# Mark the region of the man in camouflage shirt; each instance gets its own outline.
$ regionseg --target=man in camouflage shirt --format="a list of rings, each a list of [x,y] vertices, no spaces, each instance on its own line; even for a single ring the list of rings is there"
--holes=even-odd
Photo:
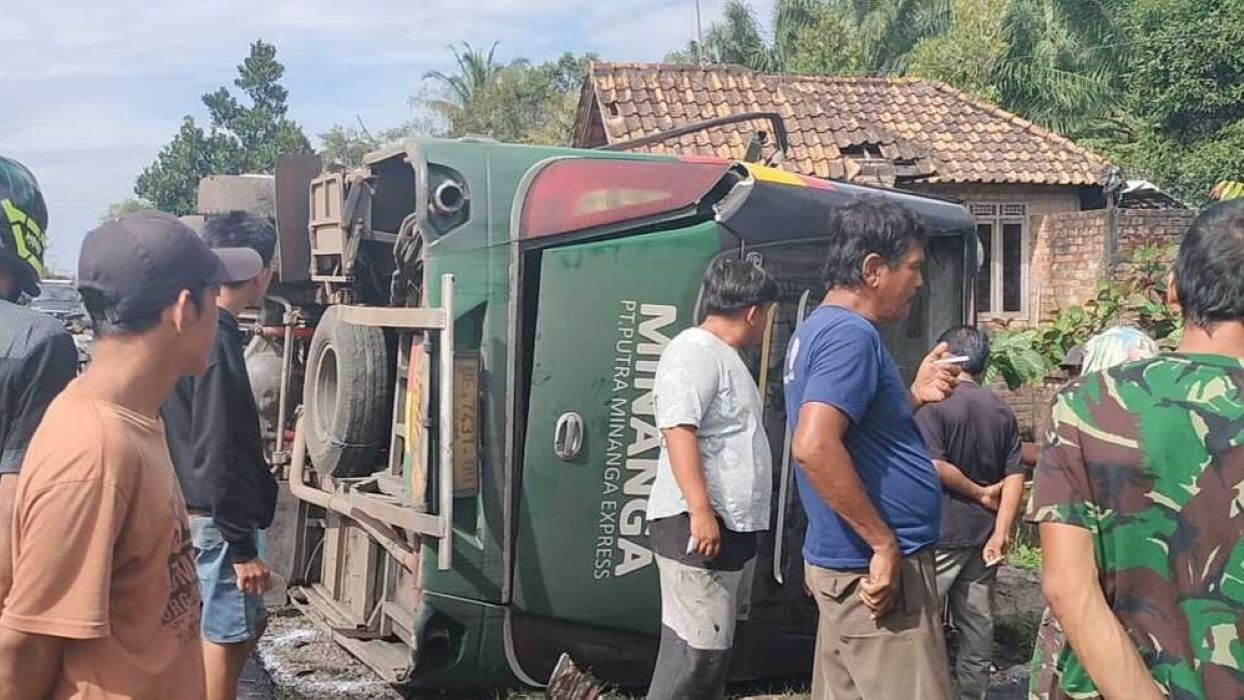
[[[1043,587],[1053,615],[1064,628],[1069,645],[1042,645],[1047,629],[1041,631],[1033,663],[1032,698],[1160,698],[1235,700],[1244,697],[1244,503],[1244,273],[1244,200],[1215,206],[1199,216],[1185,235],[1175,267],[1171,301],[1180,305],[1184,320],[1184,337],[1176,353],[1114,367],[1073,381],[1054,398],[1050,429],[1037,469],[1028,519],[1039,524],[1044,560]]]

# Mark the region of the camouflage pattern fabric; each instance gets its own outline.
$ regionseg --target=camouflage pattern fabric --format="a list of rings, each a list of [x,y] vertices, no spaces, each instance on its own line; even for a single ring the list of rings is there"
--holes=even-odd
[[[1032,522],[1054,522],[1081,526],[1093,534],[1096,561],[1106,599],[1155,678],[1169,697],[1193,700],[1237,700],[1244,697],[1244,463],[1244,362],[1220,356],[1175,354],[1122,365],[1077,379],[1058,393],[1053,402],[1051,424],[1036,473],[1027,519]],[[1058,643],[1062,635],[1051,615],[1045,616],[1034,653],[1030,698],[1099,698],[1096,688],[1068,645]]]

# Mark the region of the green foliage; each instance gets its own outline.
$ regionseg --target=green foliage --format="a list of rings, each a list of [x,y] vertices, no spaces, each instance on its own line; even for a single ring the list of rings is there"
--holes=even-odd
[[[153,164],[147,167],[137,178],[135,191],[138,196],[151,202],[159,209],[177,215],[184,215],[194,212],[197,204],[197,187],[200,180],[212,174],[240,172],[235,143],[227,134],[213,130],[207,131],[197,125],[192,117],[186,115],[178,132],[171,141],[162,148]]]
[[[796,34],[790,44],[790,54],[786,62],[791,72],[808,75],[847,75],[861,72],[865,66],[859,42],[852,40],[855,29],[846,13],[827,8],[817,15],[807,30]]]
[[[416,100],[432,111],[445,125],[445,134],[451,137],[482,135],[509,142],[566,145],[571,143],[573,122],[581,85],[595,56],[591,54],[576,56],[566,53],[557,60],[535,65],[524,59],[517,59],[504,66],[495,59],[495,46],[485,55],[464,43],[461,50],[451,48],[458,68],[453,74],[431,72],[424,76],[436,84],[432,98]]]
[[[754,13],[743,0],[727,0],[721,20],[712,24],[706,34],[702,57],[705,63],[736,64],[760,71],[792,72],[801,74],[900,73],[904,71],[918,42],[948,30],[951,22],[951,0],[881,0],[874,2],[850,2],[831,0],[777,0],[774,7],[769,40]],[[694,42],[686,50],[672,53],[666,58],[681,62],[694,62],[696,53]]]
[[[1036,544],[1022,543],[1016,543],[1007,554],[1007,563],[1018,568],[1033,570],[1039,570],[1041,567],[1042,559],[1040,547]]]
[[[977,97],[992,102],[999,102],[1001,98],[1000,89],[995,80],[1006,47],[1000,19],[1003,15],[1010,0],[955,0],[952,4],[952,21],[946,31],[922,40],[913,49],[908,69],[909,75],[942,81]]]
[[[708,62],[742,65],[757,71],[773,71],[780,62],[764,39],[757,19],[749,6],[742,0],[728,0],[723,8],[723,19],[711,25],[705,36],[705,46]],[[775,13],[784,4],[780,1],[775,7]]]
[[[1005,48],[994,76],[1003,106],[1056,131],[1075,136],[1112,115],[1117,99],[1118,59],[1122,51],[1105,48],[1122,39],[1111,16],[1112,6],[1125,6],[1124,0],[1104,0],[1094,3],[1085,3],[1078,0],[1011,0],[1002,18]]]
[[[334,125],[327,131],[318,135],[321,143],[320,155],[323,162],[350,167],[356,167],[362,164],[363,157],[368,153],[385,145],[403,140],[420,134],[433,135],[437,133],[430,121],[423,119],[409,122],[401,126],[380,131],[374,134],[362,127],[357,128],[340,125]]]
[[[1132,21],[1134,35],[1146,39],[1135,47],[1126,80],[1129,94],[1129,108],[1146,118],[1160,131],[1177,142],[1185,144],[1211,137],[1244,118],[1244,19],[1244,0],[1147,0],[1135,3]]]
[[[1004,380],[1008,387],[1013,390],[1024,384],[1036,381],[1048,374],[1049,364],[1038,349],[1039,330],[1022,330],[1020,331],[999,331],[992,336],[990,346],[990,360],[982,380],[987,384],[1000,377]]]
[[[1207,204],[1212,186],[1220,180],[1244,174],[1244,51],[1244,0],[1135,0],[1125,18],[1134,45],[1130,47],[1123,83],[1123,131],[1091,143],[1131,172],[1150,179],[1192,206]]]
[[[666,57],[674,62],[737,63],[757,70],[840,75],[910,75],[940,80],[1080,141],[1119,164],[1129,177],[1149,179],[1191,205],[1204,205],[1215,182],[1244,174],[1244,50],[1244,0],[875,0],[867,3],[842,0],[777,0],[768,32],[743,0],[728,1],[722,19],[710,26],[702,52],[692,43]]]
[[[181,216],[195,211],[198,181],[207,176],[217,174],[236,174],[245,172],[270,173],[278,156],[284,153],[310,151],[310,144],[298,125],[287,117],[287,91],[279,84],[285,68],[276,60],[276,47],[261,40],[252,44],[249,55],[238,68],[238,77],[233,84],[249,98],[249,106],[242,103],[223,87],[201,98],[209,113],[208,129],[198,126],[192,117],[186,115],[178,132],[136,180],[135,193],[161,210]]]
[[[1061,363],[1068,351],[1111,326],[1123,323],[1135,325],[1160,344],[1170,347],[1178,342],[1182,326],[1180,316],[1166,303],[1167,272],[1176,252],[1176,246],[1143,245],[1133,250],[1122,259],[1115,279],[1100,281],[1095,295],[1083,304],[1062,310],[1051,321],[1033,329],[1004,329],[994,333],[991,339],[990,363],[984,378],[987,383],[1001,376],[1011,389],[1042,379]]]
[[[104,223],[121,217],[129,214],[154,208],[152,203],[140,198],[128,198],[126,199],[109,205],[108,209],[100,218],[100,223]]]

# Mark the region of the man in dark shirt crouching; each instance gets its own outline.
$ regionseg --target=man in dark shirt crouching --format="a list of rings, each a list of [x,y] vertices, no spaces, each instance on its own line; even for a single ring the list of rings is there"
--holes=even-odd
[[[264,262],[263,270],[250,280],[222,287],[218,297],[219,323],[208,369],[202,376],[183,378],[162,410],[170,451],[191,519],[191,527],[203,600],[202,629],[209,700],[234,700],[244,663],[266,626],[267,614],[262,595],[271,587],[270,570],[263,560],[263,530],[272,524],[278,487],[264,456],[260,424],[243,355],[244,337],[236,317],[244,310],[262,302],[271,278],[270,266],[277,238],[271,222],[245,212],[236,211],[208,219],[201,235],[211,248],[252,248]]]

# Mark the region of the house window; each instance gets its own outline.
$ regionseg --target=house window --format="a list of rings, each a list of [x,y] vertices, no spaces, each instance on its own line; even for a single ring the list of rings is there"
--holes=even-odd
[[[1028,282],[1028,220],[1026,204],[973,204],[969,208],[977,223],[977,233],[983,252],[976,288],[976,304],[978,313],[985,317],[1022,317],[1026,314]]]

